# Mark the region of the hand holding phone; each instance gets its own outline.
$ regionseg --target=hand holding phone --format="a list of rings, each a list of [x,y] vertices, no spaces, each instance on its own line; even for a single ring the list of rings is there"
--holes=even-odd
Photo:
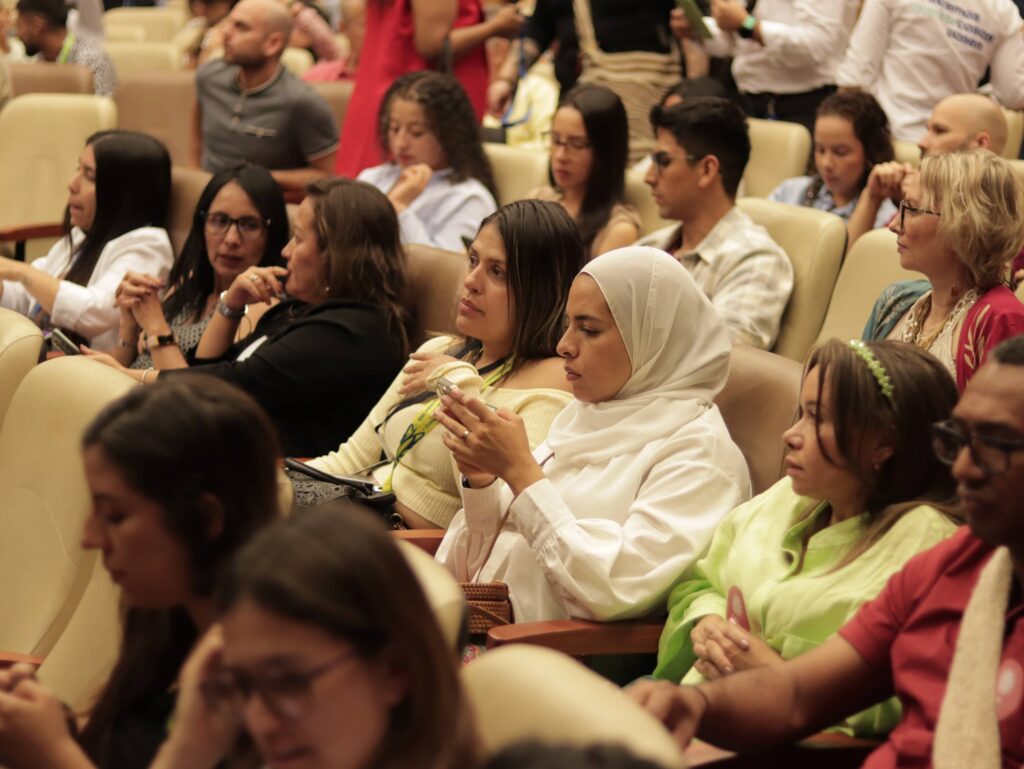
[[[703,19],[703,15],[695,0],[676,0],[677,7],[682,10],[685,16],[693,37],[705,40],[711,39],[713,36]]]
[[[55,328],[49,332],[48,340],[52,350],[63,353],[67,355],[80,355],[81,352],[78,346],[63,332],[59,329]]]

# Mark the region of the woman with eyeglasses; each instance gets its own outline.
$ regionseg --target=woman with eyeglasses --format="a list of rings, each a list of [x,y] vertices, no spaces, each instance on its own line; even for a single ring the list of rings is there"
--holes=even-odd
[[[98,360],[121,370],[145,385],[166,377],[200,373],[218,377],[247,391],[272,417],[286,455],[315,457],[337,446],[338,436],[349,436],[384,391],[404,361],[406,349],[405,312],[400,302],[405,286],[405,264],[395,212],[384,195],[365,183],[333,178],[312,183],[296,215],[293,236],[282,252],[287,266],[251,266],[239,273],[218,299],[214,313],[196,348],[194,366],[175,369],[127,369],[107,354],[92,353]],[[269,305],[279,298],[284,299],[264,313],[249,336],[236,343],[235,338],[250,305]]]
[[[312,769],[470,769],[481,764],[469,700],[458,683],[456,650],[446,643],[424,593],[398,545],[372,516],[345,506],[312,510],[270,528],[241,551],[216,594],[221,624],[203,641],[185,667],[174,727],[151,769],[212,769],[230,754],[243,728],[267,766]]]
[[[85,520],[81,546],[99,551],[103,565],[120,591],[124,614],[121,645],[115,664],[90,710],[77,742],[68,729],[68,715],[53,695],[33,678],[33,670],[25,665],[0,673],[0,762],[8,769],[145,769],[166,737],[178,693],[179,672],[192,647],[214,620],[214,583],[244,543],[279,516],[276,468],[278,452],[274,429],[255,402],[235,388],[208,377],[164,381],[152,388],[136,388],[104,409],[86,430],[81,444],[85,475],[92,501]]]
[[[900,263],[905,269],[923,273],[928,280],[899,282],[888,287],[876,301],[862,336],[866,339],[899,339],[916,345],[936,356],[954,376],[961,392],[994,347],[1002,340],[1024,332],[1024,307],[1005,284],[1010,263],[1024,245],[1024,184],[1009,162],[982,148],[925,157],[919,178],[911,181],[890,230],[896,233]]]
[[[280,255],[290,236],[283,192],[269,173],[262,167],[248,164],[214,174],[199,198],[189,236],[166,282],[150,274],[128,272],[117,289],[115,303],[122,310],[117,345],[108,352],[121,364],[137,370],[183,368],[194,362],[195,350],[215,311],[217,300],[240,273],[252,266],[281,266]],[[254,305],[240,323],[236,339],[247,337],[268,306]]]
[[[496,211],[495,189],[491,168],[482,146],[479,126],[468,97],[459,82],[450,76],[436,72],[414,72],[395,79],[385,95],[377,119],[379,145],[387,162],[361,171],[358,177],[386,194],[398,215],[403,243],[424,244],[458,252],[464,251],[464,240],[473,237],[482,219]]]
[[[558,202],[573,218],[579,227],[589,258],[634,243],[639,237],[640,219],[636,209],[623,203],[629,137],[626,110],[618,96],[603,86],[584,84],[575,87],[562,99],[547,136],[550,146],[549,185],[533,190],[526,197]]]
[[[691,684],[798,657],[826,641],[867,601],[875,597],[907,560],[952,535],[958,526],[950,516],[956,483],[930,447],[931,424],[948,417],[958,398],[953,378],[933,356],[904,342],[830,341],[811,352],[802,381],[796,422],[781,436],[786,446],[785,477],[763,493],[729,513],[714,534],[709,549],[673,589],[668,600],[669,616],[660,641],[655,678]],[[900,706],[894,698],[851,717],[839,727],[848,734],[865,737],[884,735],[899,722]]]
[[[59,328],[77,340],[104,348],[114,346],[117,336],[119,314],[114,305],[115,291],[126,271],[144,272],[163,278],[172,267],[174,252],[165,226],[170,199],[171,161],[164,144],[145,134],[127,131],[102,131],[89,136],[80,155],[78,168],[68,184],[68,197],[64,217],[65,235],[42,257],[30,263],[0,256],[0,305],[32,318],[44,330]],[[4,179],[3,183],[31,185],[31,180]]]

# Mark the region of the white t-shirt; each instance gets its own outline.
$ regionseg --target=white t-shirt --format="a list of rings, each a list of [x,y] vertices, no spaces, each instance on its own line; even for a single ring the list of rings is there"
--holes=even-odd
[[[836,72],[856,17],[858,0],[758,0],[754,12],[759,22],[764,46],[754,40],[741,38],[735,33],[723,33],[709,16],[703,19],[715,36],[705,44],[708,53],[714,56],[733,56],[732,73],[739,89],[745,93],[764,93],[787,94],[801,93],[834,83]]]
[[[101,350],[113,347],[117,339],[120,310],[114,307],[115,292],[125,273],[129,271],[148,274],[161,279],[166,279],[174,260],[173,250],[166,230],[158,227],[141,227],[109,241],[103,249],[88,282],[85,286],[61,280],[50,318],[53,325],[73,330],[90,341],[90,346]],[[61,238],[46,255],[32,262],[30,266],[54,276],[63,276],[68,270],[71,263],[67,238]],[[29,316],[33,316],[37,301],[20,282],[4,281],[0,305]],[[75,250],[83,241],[86,233],[74,227],[72,237]]]
[[[1024,42],[1020,12],[1011,0],[866,0],[837,77],[837,85],[860,87],[872,93],[888,115],[895,139],[916,142],[924,135],[929,114],[939,101],[949,95],[975,91],[987,67],[991,66],[991,83],[994,97],[1003,105],[1012,108],[1024,107]]]

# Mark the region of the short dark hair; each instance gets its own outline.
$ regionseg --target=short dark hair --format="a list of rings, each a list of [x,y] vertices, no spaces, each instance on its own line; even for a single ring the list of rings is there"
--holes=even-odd
[[[592,146],[593,159],[577,221],[585,248],[589,251],[599,231],[607,225],[614,205],[623,201],[629,142],[627,113],[621,99],[609,89],[601,85],[587,83],[576,86],[563,97],[559,106],[576,109],[582,117],[588,140]],[[549,169],[549,181],[555,182]]]
[[[695,78],[683,79],[672,86],[664,93],[660,101],[661,106],[672,96],[676,96],[685,101],[689,99],[708,97],[728,98],[728,91],[721,81],[708,76],[702,76]]]
[[[19,14],[36,14],[42,16],[50,27],[66,27],[68,12],[68,7],[63,0],[19,0],[16,7]]]
[[[1019,335],[1004,340],[995,347],[992,354],[995,361],[1002,364],[1017,366],[1024,366],[1024,335]]]
[[[651,109],[650,118],[653,131],[666,130],[673,136],[676,142],[690,154],[698,158],[712,155],[718,158],[723,189],[730,198],[735,198],[737,190],[750,156],[750,139],[745,114],[739,107],[726,99],[714,97],[696,97],[667,109],[659,105]]]

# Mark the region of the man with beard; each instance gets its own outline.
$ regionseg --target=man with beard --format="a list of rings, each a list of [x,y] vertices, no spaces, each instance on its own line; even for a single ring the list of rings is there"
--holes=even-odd
[[[91,69],[95,94],[103,96],[111,96],[118,85],[115,68],[99,43],[86,35],[75,35],[67,29],[68,9],[63,0],[19,0],[17,7],[18,15],[16,25],[17,35],[25,47],[27,55],[49,62],[81,65]]]
[[[309,182],[332,173],[338,141],[338,132],[330,107],[312,88],[284,68],[280,61],[291,31],[291,17],[286,7],[275,0],[242,0],[230,12],[223,33],[224,58],[208,62],[196,72],[197,106],[195,121],[195,163],[215,173],[246,161],[266,167],[283,188],[303,189]]]

